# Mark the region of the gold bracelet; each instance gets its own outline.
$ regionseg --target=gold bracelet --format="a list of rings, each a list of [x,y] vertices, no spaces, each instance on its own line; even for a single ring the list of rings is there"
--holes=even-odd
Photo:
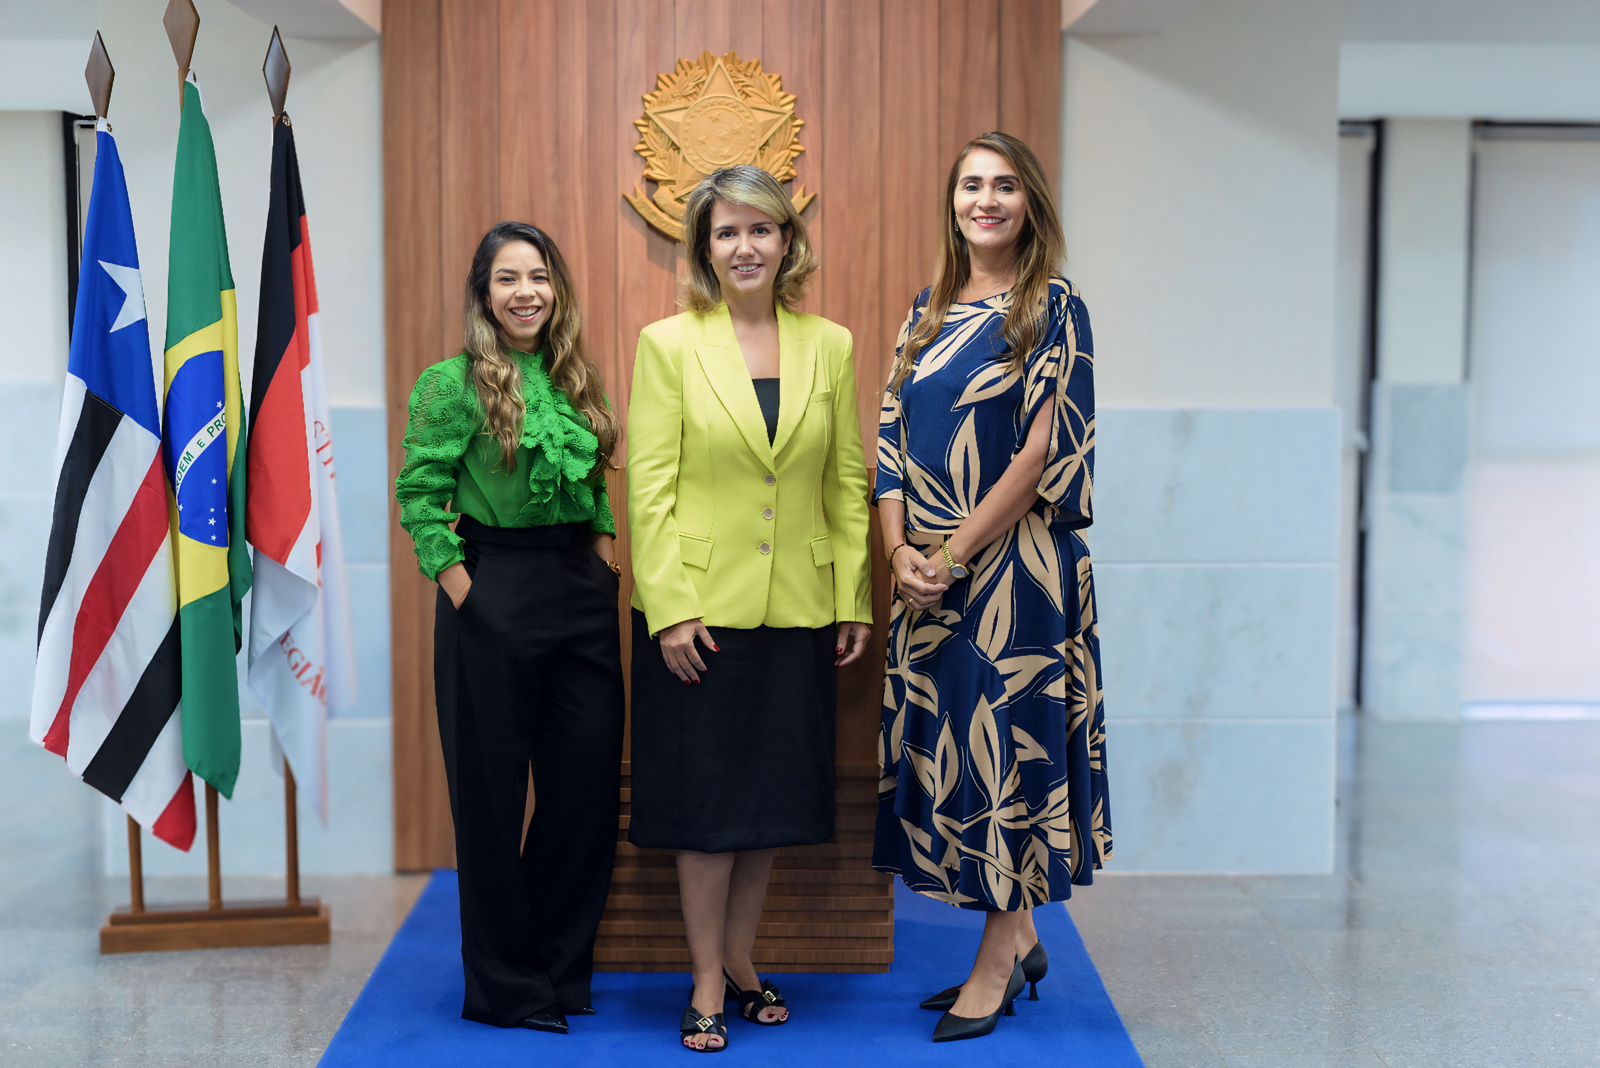
[[[607,565],[611,569],[613,573],[619,576],[622,574],[622,565],[615,560],[606,560]]]

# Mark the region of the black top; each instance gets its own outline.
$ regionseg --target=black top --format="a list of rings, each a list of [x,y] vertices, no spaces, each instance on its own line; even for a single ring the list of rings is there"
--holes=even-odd
[[[753,380],[756,394],[766,425],[770,443],[774,441],[778,424],[780,400],[779,377],[759,378]]]

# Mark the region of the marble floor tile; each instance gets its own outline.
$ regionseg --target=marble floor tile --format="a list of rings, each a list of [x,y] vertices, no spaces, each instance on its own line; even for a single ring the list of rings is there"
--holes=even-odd
[[[1154,1067],[1412,1068],[1600,1065],[1600,835],[1593,831],[1600,790],[1600,723],[1471,723],[1452,725],[1347,721],[1340,723],[1336,870],[1326,875],[1132,875],[1111,871],[1074,895],[1069,908],[1143,1058]],[[69,840],[20,820],[0,827],[0,1063],[19,1066],[187,1064],[307,1065],[315,1062],[422,886],[421,877],[318,878],[304,888],[329,902],[336,932],[332,946],[100,958],[94,934],[107,913],[127,899],[126,882],[101,876],[102,860],[91,841]],[[93,811],[96,800],[52,761],[15,759],[0,750],[0,773],[38,803]],[[203,899],[203,881],[150,879],[151,900]],[[258,897],[280,890],[272,880],[232,879],[227,894]]]

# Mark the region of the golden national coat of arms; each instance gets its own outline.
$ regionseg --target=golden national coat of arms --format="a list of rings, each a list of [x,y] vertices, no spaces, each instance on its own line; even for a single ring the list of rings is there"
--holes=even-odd
[[[646,197],[641,187],[624,197],[651,226],[677,241],[682,237],[685,199],[701,179],[723,167],[750,163],[769,172],[781,183],[795,178],[794,159],[804,152],[797,135],[804,122],[795,116],[795,95],[782,91],[780,76],[764,72],[760,60],[741,61],[736,52],[718,56],[708,52],[696,61],[680,59],[673,73],[659,76],[656,91],[643,95],[644,115],[634,122],[642,137],[635,149],[646,161],[645,178],[658,183],[654,196]],[[798,187],[791,198],[797,212],[802,211],[815,197]]]

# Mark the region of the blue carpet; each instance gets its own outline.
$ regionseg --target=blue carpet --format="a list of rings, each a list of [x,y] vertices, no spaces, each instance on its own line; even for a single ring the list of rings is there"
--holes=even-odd
[[[1142,1063],[1064,906],[1039,908],[1035,921],[1052,959],[1038,1002],[1018,1000],[1016,1017],[1003,1018],[995,1033],[980,1041],[934,1045],[929,1040],[939,1014],[917,1009],[919,999],[964,977],[977,945],[982,917],[921,898],[896,884],[896,962],[888,975],[774,974],[795,1016],[782,1028],[761,1028],[729,1015],[730,1048],[704,1062],[678,1045],[677,1025],[688,995],[684,974],[598,973],[594,981],[595,1017],[573,1017],[568,1037],[494,1028],[459,1019],[462,985],[455,874],[436,872],[330,1044],[321,1063],[327,1066],[590,1064],[722,1068],[738,1062],[777,1065],[885,1065],[906,1057],[921,1065],[988,1063],[1045,1066],[1079,1064],[1105,1068]]]

